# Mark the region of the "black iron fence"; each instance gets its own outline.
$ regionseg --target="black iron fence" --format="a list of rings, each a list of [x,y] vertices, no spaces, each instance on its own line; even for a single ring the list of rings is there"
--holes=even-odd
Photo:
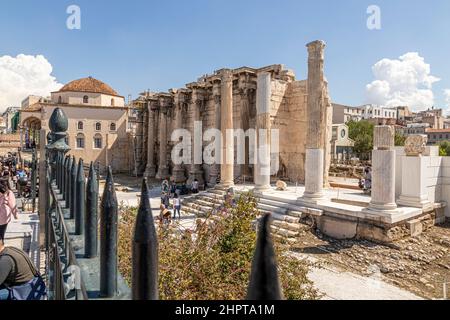
[[[87,178],[83,160],[65,155],[70,150],[65,142],[67,119],[63,111],[57,107],[52,115],[49,125],[52,132],[48,135],[45,160],[46,175],[45,230],[46,238],[49,297],[56,300],[77,299],[120,299],[155,300],[159,298],[158,287],[158,240],[150,203],[147,179],[143,180],[140,201],[132,243],[132,282],[131,289],[126,285],[118,271],[118,205],[111,167],[107,169],[106,181],[100,204],[99,199],[98,174],[95,163],[90,163]],[[270,216],[266,215],[261,221],[248,290],[247,299],[252,300],[282,299],[283,296],[279,282],[274,250],[270,232]]]

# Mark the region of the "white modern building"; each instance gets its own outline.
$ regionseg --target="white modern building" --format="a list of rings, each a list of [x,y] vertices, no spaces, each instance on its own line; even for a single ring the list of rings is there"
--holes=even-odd
[[[387,119],[396,119],[398,118],[397,113],[398,113],[397,108],[393,107],[388,107],[370,104],[366,105],[364,105],[360,107],[359,107],[362,111],[362,115],[365,120],[380,118]]]

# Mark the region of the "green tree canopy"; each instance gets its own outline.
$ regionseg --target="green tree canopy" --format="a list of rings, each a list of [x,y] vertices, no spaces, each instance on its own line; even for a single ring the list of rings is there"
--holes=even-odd
[[[373,148],[373,137],[374,125],[368,121],[364,120],[360,121],[354,121],[352,120],[347,123],[347,125],[349,128],[349,137],[356,142],[353,149],[356,154],[362,154],[371,152]]]

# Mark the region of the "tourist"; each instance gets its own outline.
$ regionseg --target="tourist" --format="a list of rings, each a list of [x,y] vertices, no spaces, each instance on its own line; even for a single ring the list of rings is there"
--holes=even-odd
[[[165,208],[169,208],[170,204],[170,198],[168,194],[167,193],[163,193],[163,194],[161,198],[161,204],[165,206]]]
[[[16,188],[18,192],[18,196],[21,197],[22,195],[22,188],[26,186],[28,182],[28,178],[26,172],[20,167],[16,175],[15,175],[17,179],[16,182]]]
[[[0,300],[44,300],[46,296],[46,289],[45,284],[37,269],[33,264],[27,254],[18,248],[8,247],[4,247],[4,241],[0,238]]]
[[[178,212],[178,216],[180,220],[181,218],[181,199],[175,194],[173,201],[173,205],[174,213],[173,219],[176,219],[176,215]]]
[[[192,193],[196,194],[197,193],[199,192],[198,187],[199,189],[199,183],[197,179],[195,179],[192,183],[192,188],[191,186]]]
[[[13,192],[9,188],[7,181],[3,180],[0,183],[0,240],[4,241],[4,239],[7,227],[11,220],[12,215],[16,219],[18,219],[18,212],[16,204],[16,200]]]
[[[176,183],[172,181],[171,183],[170,190],[170,196],[173,197],[175,196],[177,188]]]

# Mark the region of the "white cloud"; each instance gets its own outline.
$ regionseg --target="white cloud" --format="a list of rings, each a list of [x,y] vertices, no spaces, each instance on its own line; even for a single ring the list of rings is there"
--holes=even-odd
[[[367,102],[370,103],[391,106],[407,105],[414,110],[422,110],[434,106],[434,97],[432,87],[434,83],[440,81],[440,79],[432,75],[430,65],[425,62],[424,58],[420,56],[417,52],[409,52],[399,57],[399,59],[383,59],[377,62],[372,68],[373,73],[376,80],[366,86]]]
[[[53,67],[44,56],[40,55],[35,56],[21,54],[16,57],[6,56],[0,56],[0,111],[4,111],[8,106],[20,106],[21,101],[29,95],[49,96],[50,92],[59,90],[62,85],[56,81],[56,78],[51,75]]]
[[[447,108],[450,108],[450,89],[445,89],[444,92],[445,101]]]

